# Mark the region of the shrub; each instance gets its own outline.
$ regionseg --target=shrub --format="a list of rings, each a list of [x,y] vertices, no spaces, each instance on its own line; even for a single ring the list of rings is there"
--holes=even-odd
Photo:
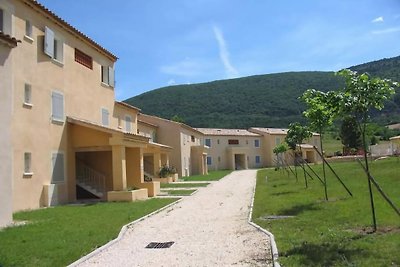
[[[171,175],[172,174],[178,173],[177,172],[177,171],[175,167],[171,167],[167,165],[163,165],[165,166],[162,166],[159,172],[159,176],[162,178],[165,178]]]

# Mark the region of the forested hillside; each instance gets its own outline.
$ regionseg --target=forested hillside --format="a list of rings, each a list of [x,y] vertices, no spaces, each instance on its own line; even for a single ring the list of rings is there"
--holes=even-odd
[[[311,88],[324,91],[335,90],[343,86],[343,81],[332,72],[288,72],[273,74],[259,75],[227,80],[222,80],[198,84],[171,86],[158,89],[124,100],[130,104],[141,108],[143,113],[155,115],[169,119],[176,115],[180,117],[188,124],[194,127],[247,128],[252,126],[265,127],[287,127],[290,122],[303,121],[302,112],[305,106],[297,99],[306,89]],[[351,67],[351,69],[361,72],[367,72],[374,76],[400,80],[400,57],[385,59]],[[383,123],[394,121],[400,118],[400,97],[397,93],[394,100],[389,102],[383,113],[375,113],[375,119]]]

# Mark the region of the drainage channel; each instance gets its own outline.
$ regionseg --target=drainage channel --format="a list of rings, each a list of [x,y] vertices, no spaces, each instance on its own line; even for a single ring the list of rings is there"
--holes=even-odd
[[[152,242],[148,244],[145,248],[154,249],[168,248],[172,246],[175,243],[173,242]]]

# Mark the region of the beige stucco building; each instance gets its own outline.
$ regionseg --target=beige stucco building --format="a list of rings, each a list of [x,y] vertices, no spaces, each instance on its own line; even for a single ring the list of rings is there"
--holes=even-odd
[[[0,158],[2,162],[0,166],[0,226],[8,224],[11,219],[11,212],[70,202],[80,198],[81,189],[101,199],[116,200],[121,199],[119,192],[125,192],[127,188],[134,187],[142,188],[145,192],[146,197],[156,195],[159,190],[159,182],[144,182],[144,156],[153,157],[154,169],[167,161],[171,147],[152,142],[149,137],[138,134],[137,118],[139,109],[114,100],[114,67],[117,57],[34,0],[0,0],[0,122],[3,126],[0,135]],[[95,190],[86,191],[90,187]]]
[[[207,156],[207,163],[209,170],[238,169],[259,168],[266,165],[263,162],[263,151],[262,147],[263,145],[262,136],[256,133],[253,133],[243,129],[224,129],[202,128],[197,128],[197,130],[204,134],[204,144],[209,147],[209,152]]]
[[[207,174],[207,169],[206,159],[208,149],[201,141],[203,138],[203,134],[199,131],[185,124],[145,114],[139,114],[139,133],[143,133],[150,138],[155,141],[172,147],[169,164],[177,169],[179,177],[201,174]]]
[[[203,128],[196,129],[204,134],[204,144],[209,147],[207,159],[208,170],[233,169],[241,169],[267,167],[277,166],[277,156],[273,153],[273,149],[280,144],[284,142],[287,134],[287,129],[269,128],[259,128],[255,127],[247,130],[243,129],[225,129]],[[313,146],[319,147],[319,135],[314,133],[312,138],[300,146],[303,159],[311,163],[316,163],[321,161]],[[285,160],[285,164],[294,164],[294,158],[290,151],[281,156]]]
[[[284,142],[287,134],[288,129],[274,128],[265,128],[253,127],[248,130],[250,131],[262,135],[263,141],[263,148],[265,155],[264,162],[265,166],[271,167],[272,166],[276,166],[277,156],[273,153],[273,149],[280,144]],[[313,133],[312,137],[304,142],[298,149],[301,153],[304,160],[310,163],[317,163],[323,161],[315,150],[314,145],[320,151],[320,135],[316,133]],[[284,156],[286,163],[290,165],[294,164],[294,157],[289,150]]]

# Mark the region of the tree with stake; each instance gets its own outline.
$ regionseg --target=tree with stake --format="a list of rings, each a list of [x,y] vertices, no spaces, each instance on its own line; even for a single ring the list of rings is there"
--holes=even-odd
[[[337,106],[338,99],[335,93],[331,91],[325,93],[314,89],[307,89],[303,94],[301,98],[307,105],[307,110],[303,111],[304,116],[309,120],[310,124],[311,130],[318,132],[320,135],[320,146],[322,156],[323,154],[323,144],[322,142],[324,130],[329,126],[332,125],[333,121],[337,114],[338,108],[337,110],[338,104]],[[323,166],[323,174],[325,195],[325,199],[328,200],[327,185],[326,177],[325,164],[324,160],[322,158]]]
[[[395,87],[398,87],[398,83],[392,81],[388,79],[372,78],[366,73],[359,75],[355,72],[347,69],[343,69],[337,73],[345,78],[345,88],[337,93],[340,100],[340,109],[342,114],[353,116],[356,120],[361,133],[364,152],[365,170],[367,174],[370,200],[373,224],[373,231],[375,232],[377,228],[373,195],[371,185],[371,181],[368,162],[367,153],[366,130],[366,126],[369,119],[369,112],[372,107],[380,111],[384,106],[385,101],[389,99],[395,92]]]
[[[285,140],[289,147],[294,153],[294,161],[296,167],[297,156],[296,158],[296,154],[297,146],[298,145],[300,149],[301,158],[302,158],[302,154],[301,145],[303,141],[311,137],[312,135],[307,126],[302,126],[300,123],[296,122],[290,124],[289,127]],[[307,189],[307,187],[308,187],[306,175],[304,166],[303,165],[305,184]],[[303,162],[301,159],[300,163],[303,164]]]
[[[286,143],[282,143],[278,145],[273,149],[273,153],[276,155],[277,163],[277,167],[279,170],[280,166],[284,166],[283,158],[283,153],[285,153],[288,149],[287,145]]]

